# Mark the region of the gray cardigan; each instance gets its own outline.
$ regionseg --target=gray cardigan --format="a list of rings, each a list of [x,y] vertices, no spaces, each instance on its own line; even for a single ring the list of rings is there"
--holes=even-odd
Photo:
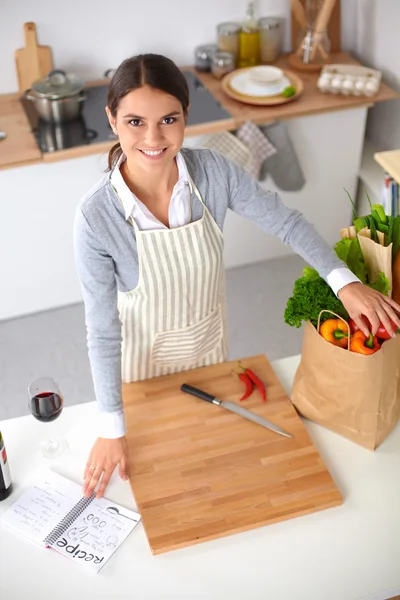
[[[125,219],[124,211],[111,186],[109,172],[80,202],[76,212],[74,228],[74,242],[76,261],[84,299],[89,355],[96,397],[102,412],[113,412],[122,409],[121,386],[121,328],[117,306],[117,291],[127,291],[135,288],[138,280],[138,259],[134,227]],[[277,236],[316,269],[325,279],[332,270],[345,267],[333,251],[298,211],[285,206],[277,194],[263,189],[245,170],[217,153],[207,149],[183,149],[182,153],[187,169],[217,225],[222,230],[228,208],[256,223],[268,233]],[[199,220],[203,207],[193,192],[191,196],[192,221]]]

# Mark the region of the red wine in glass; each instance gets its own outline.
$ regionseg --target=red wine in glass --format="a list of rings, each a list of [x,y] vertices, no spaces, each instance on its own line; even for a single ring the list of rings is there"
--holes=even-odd
[[[58,385],[52,378],[46,377],[42,377],[31,383],[28,389],[29,395],[29,409],[33,416],[38,420],[45,423],[53,421],[59,417],[62,411],[63,405],[63,398]],[[57,437],[43,441],[40,445],[40,452],[46,458],[56,458],[62,455],[66,451],[67,447],[66,441],[62,438]]]
[[[55,420],[61,413],[63,405],[63,399],[60,394],[53,392],[41,392],[31,398],[30,403],[31,404],[30,409],[33,416],[40,421],[47,422]]]

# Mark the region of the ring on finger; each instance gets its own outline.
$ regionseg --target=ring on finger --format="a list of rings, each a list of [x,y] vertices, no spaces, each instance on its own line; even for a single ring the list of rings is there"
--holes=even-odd
[[[92,464],[91,466],[90,464],[89,470],[91,471],[95,471],[96,469],[96,465]]]

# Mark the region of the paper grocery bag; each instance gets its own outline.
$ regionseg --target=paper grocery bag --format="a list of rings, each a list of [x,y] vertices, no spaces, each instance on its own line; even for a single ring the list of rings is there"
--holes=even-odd
[[[301,415],[369,449],[373,450],[379,446],[395,427],[400,417],[400,335],[383,343],[379,351],[371,355],[363,355],[340,348],[326,341],[309,321],[305,324],[301,361],[294,380],[292,392],[292,402]]]
[[[390,286],[388,296],[391,297],[392,291],[392,243],[388,246],[384,246],[383,243],[384,236],[381,232],[377,232],[379,238],[381,243],[374,242],[370,237],[370,230],[366,227],[358,231],[358,237],[364,260],[367,266],[370,281],[374,282],[377,278],[379,272],[383,272],[385,274],[389,281]]]

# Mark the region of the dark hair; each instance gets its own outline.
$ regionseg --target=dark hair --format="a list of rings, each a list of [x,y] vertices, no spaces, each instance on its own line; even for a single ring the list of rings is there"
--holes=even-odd
[[[115,117],[120,100],[131,91],[147,85],[151,87],[165,92],[175,97],[181,102],[184,114],[186,114],[189,104],[189,89],[184,75],[172,60],[164,56],[156,54],[140,54],[122,62],[113,76],[109,86],[107,104],[113,117]],[[108,157],[108,171],[112,168],[123,152],[119,142],[110,149]]]

